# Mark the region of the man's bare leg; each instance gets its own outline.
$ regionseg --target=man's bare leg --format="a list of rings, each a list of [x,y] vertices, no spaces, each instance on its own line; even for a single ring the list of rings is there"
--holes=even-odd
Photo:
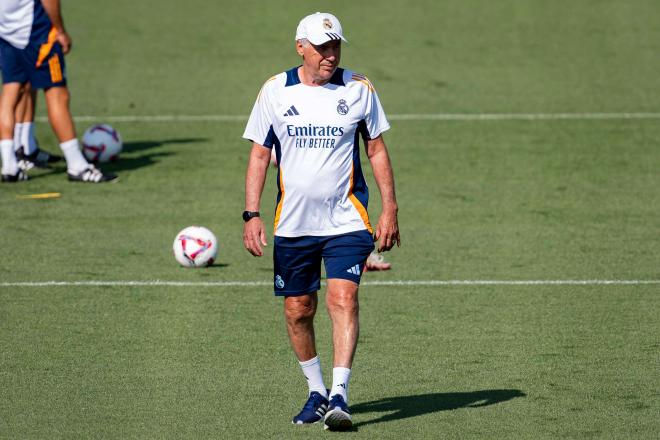
[[[316,292],[308,295],[285,297],[284,303],[285,309],[285,316],[289,338],[293,349],[299,361],[306,361],[316,356],[315,337],[313,322],[317,307],[318,301],[318,296]]]
[[[358,285],[352,281],[341,279],[329,279],[326,301],[326,305],[332,322],[333,350],[334,357],[333,366],[336,367],[351,368],[357,344],[359,333],[359,318]]]
[[[316,292],[306,295],[285,297],[285,314],[289,338],[309,387],[309,394],[308,399],[303,408],[291,421],[295,424],[303,424],[316,423],[324,416],[327,409],[328,399],[327,392],[323,379],[320,361],[317,355],[315,343],[315,335],[313,321],[318,306],[318,294]]]
[[[341,279],[327,279],[328,289],[326,299],[326,304],[332,323],[334,365],[333,372],[333,382],[331,390],[328,411],[325,417],[325,428],[342,430],[349,429],[352,425],[351,416],[347,406],[348,398],[348,384],[359,335],[359,318],[358,285],[352,281]]]

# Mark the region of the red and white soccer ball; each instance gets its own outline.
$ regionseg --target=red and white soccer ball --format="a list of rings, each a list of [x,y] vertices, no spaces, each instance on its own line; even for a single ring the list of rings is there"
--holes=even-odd
[[[174,255],[178,263],[185,267],[193,268],[198,267],[204,267],[212,265],[217,255],[218,249],[218,245],[216,237],[209,229],[199,226],[189,226],[178,233],[174,241],[173,246]]]
[[[123,143],[120,134],[111,126],[107,124],[99,124],[89,127],[85,132],[82,139],[82,148],[83,154],[87,160],[94,163],[101,162],[106,162],[116,160],[121,152]]]

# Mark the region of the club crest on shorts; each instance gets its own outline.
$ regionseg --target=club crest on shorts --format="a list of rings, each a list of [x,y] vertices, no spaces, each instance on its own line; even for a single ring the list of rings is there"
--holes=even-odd
[[[349,109],[348,104],[347,106],[346,100],[342,99],[341,98],[338,102],[337,111],[340,115],[345,115],[348,113]]]
[[[275,278],[275,286],[280,289],[283,289],[285,285],[285,284],[283,280],[280,275],[277,275]]]

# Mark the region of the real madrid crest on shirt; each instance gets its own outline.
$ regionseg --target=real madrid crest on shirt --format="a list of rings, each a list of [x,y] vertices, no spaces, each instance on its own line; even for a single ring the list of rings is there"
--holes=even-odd
[[[348,105],[346,104],[346,100],[342,99],[341,98],[338,102],[337,111],[340,115],[345,115],[348,113],[349,109]]]

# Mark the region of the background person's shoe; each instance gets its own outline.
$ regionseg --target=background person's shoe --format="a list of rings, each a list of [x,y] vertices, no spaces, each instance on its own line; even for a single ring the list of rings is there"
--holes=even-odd
[[[374,251],[369,256],[366,262],[365,267],[365,271],[380,271],[387,270],[391,269],[391,263],[386,262],[383,255]]]
[[[20,181],[24,181],[29,180],[29,177],[26,172],[21,169],[19,169],[16,174],[13,175],[9,174],[2,174],[1,177],[1,181],[4,183],[14,183]]]
[[[24,170],[28,170],[34,167],[41,168],[48,168],[50,164],[63,160],[61,156],[55,155],[42,150],[38,149],[29,155],[25,155],[21,147],[16,152],[16,157],[20,168]]]
[[[77,174],[67,173],[69,181],[91,183],[99,183],[117,181],[118,176],[114,174],[105,174],[94,166],[90,164],[86,169]]]

